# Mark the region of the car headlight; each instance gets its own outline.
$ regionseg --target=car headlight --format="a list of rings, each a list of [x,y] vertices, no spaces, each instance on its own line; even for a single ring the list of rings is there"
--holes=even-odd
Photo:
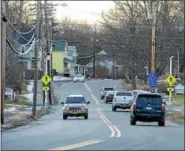
[[[63,109],[68,110],[69,110],[69,107],[67,106]]]
[[[132,104],[133,104],[133,100],[130,100],[129,103]]]

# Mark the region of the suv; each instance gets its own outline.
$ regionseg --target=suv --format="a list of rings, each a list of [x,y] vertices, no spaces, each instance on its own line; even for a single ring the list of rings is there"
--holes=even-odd
[[[84,116],[85,119],[88,119],[88,109],[87,104],[90,104],[90,102],[85,100],[84,96],[82,95],[69,95],[65,100],[65,102],[62,102],[60,103],[64,105],[63,110],[63,118],[64,120],[67,119],[68,116],[72,117],[76,116],[74,117]]]
[[[131,112],[130,117],[130,123],[131,125],[135,125],[136,123],[136,121],[149,122],[158,122],[158,126],[165,126],[165,106],[163,102],[162,97],[158,94],[138,94],[133,104],[130,109]]]
[[[107,88],[103,88],[101,91],[101,99],[104,99],[105,95],[106,95],[107,91],[114,91],[114,88],[112,87],[105,87]]]
[[[119,91],[115,92],[115,93],[112,104],[112,111],[116,111],[117,108],[128,109],[130,109],[131,105],[133,104],[134,96],[132,92],[126,91]]]
[[[105,103],[112,102],[115,92],[113,91],[107,91],[105,95]]]

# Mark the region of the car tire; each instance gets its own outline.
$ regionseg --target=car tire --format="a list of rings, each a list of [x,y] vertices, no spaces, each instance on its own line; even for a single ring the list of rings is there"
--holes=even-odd
[[[131,116],[130,119],[130,125],[136,125],[136,121],[135,118]]]
[[[66,120],[67,119],[67,115],[63,115],[63,119]]]
[[[116,112],[116,107],[112,107],[112,111],[115,112]]]
[[[88,114],[84,116],[84,119],[88,119]]]
[[[158,126],[165,126],[165,120],[161,120],[159,121],[158,122]]]

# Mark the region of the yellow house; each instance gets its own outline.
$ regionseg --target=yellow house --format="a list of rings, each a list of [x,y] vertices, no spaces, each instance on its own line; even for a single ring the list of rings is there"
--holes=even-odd
[[[62,74],[64,71],[64,58],[67,56],[68,52],[68,42],[64,40],[55,40],[53,43],[52,59],[52,69],[56,71],[57,73]]]

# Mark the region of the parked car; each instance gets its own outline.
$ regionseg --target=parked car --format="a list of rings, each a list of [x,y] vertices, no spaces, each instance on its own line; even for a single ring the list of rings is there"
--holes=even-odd
[[[84,82],[85,81],[85,77],[81,74],[78,74],[73,77],[73,82],[78,82],[76,81]]]
[[[91,104],[90,103],[89,101],[86,101],[85,97],[82,95],[68,95],[65,100],[66,101],[60,103],[64,105],[63,110],[63,118],[64,120],[68,118],[66,117],[72,117],[76,116],[74,117],[84,116],[85,119],[88,119],[88,108],[87,104]]]
[[[114,95],[115,92],[113,91],[107,91],[105,95],[105,103],[112,102]]]
[[[106,95],[107,91],[114,91],[114,88],[112,87],[104,87],[106,88],[102,88],[101,93],[101,99],[104,99],[105,95]]]
[[[161,126],[165,126],[165,111],[166,111],[164,103],[162,98],[161,95],[157,94],[138,94],[135,100],[134,101],[133,105],[131,107],[130,112],[131,110],[130,117],[130,123],[131,125],[135,125],[137,121],[148,122],[158,122],[158,125]]]
[[[117,108],[128,109],[130,109],[131,105],[133,104],[134,96],[132,92],[126,91],[116,91],[113,99],[112,106],[112,111],[116,111]]]

